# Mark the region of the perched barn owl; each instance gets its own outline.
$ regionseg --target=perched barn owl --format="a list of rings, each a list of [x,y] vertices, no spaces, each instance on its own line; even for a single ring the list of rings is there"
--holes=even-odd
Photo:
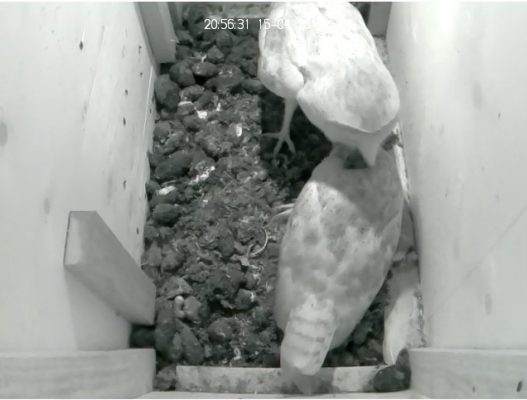
[[[328,2],[296,3],[273,3],[267,24],[263,24],[259,37],[260,57],[258,67],[258,75],[263,84],[271,91],[285,99],[284,119],[279,133],[269,134],[278,137],[275,154],[279,151],[284,140],[288,145],[294,153],[294,146],[289,134],[291,119],[298,104],[309,120],[323,132],[330,141],[358,149],[369,166],[374,165],[379,147],[396,125],[400,105],[398,91],[393,79],[378,53],[375,42],[358,10],[348,2]]]
[[[403,195],[392,151],[380,150],[376,164],[369,168],[349,168],[350,160],[354,160],[346,146],[336,145],[329,156],[316,167],[292,208],[281,244],[274,313],[278,325],[284,332],[280,356],[282,373],[285,380],[294,382],[300,390],[307,394],[316,390],[317,381],[316,376],[322,365],[328,351],[342,344],[349,336],[368,308],[382,285],[393,259],[400,233],[403,205]]]

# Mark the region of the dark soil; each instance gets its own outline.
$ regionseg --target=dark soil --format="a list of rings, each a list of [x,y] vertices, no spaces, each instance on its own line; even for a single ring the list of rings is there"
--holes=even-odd
[[[258,54],[257,31],[205,31],[191,22],[188,31],[178,33],[179,41],[176,64],[165,66],[156,85],[156,97],[160,119],[156,124],[153,149],[150,155],[151,178],[146,187],[149,201],[149,214],[145,229],[145,248],[142,269],[155,283],[157,290],[155,327],[134,327],[131,342],[135,347],[156,347],[158,371],[169,365],[217,365],[263,367],[278,367],[281,332],[276,326],[272,313],[280,241],[286,223],[272,218],[276,207],[294,201],[316,165],[329,153],[331,145],[297,108],[290,131],[297,150],[293,156],[285,144],[279,156],[273,159],[272,151],[276,142],[261,133],[279,131],[283,113],[283,101],[263,87],[256,77],[256,66]],[[382,363],[384,288],[351,337],[348,345],[328,354],[326,366],[376,365]],[[192,17],[201,22],[203,15]],[[165,382],[162,389],[169,389]]]

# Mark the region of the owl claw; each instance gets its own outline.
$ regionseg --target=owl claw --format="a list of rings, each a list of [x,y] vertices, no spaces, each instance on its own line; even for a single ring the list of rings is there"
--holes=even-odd
[[[284,142],[286,143],[291,153],[295,154],[296,150],[294,144],[291,139],[288,131],[281,131],[277,133],[265,133],[262,135],[271,137],[277,139],[278,141],[274,148],[273,153],[273,157],[276,157],[279,153]]]

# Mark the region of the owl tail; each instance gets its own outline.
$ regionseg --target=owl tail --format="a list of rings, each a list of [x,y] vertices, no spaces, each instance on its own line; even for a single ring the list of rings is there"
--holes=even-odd
[[[317,379],[313,378],[319,371],[330,348],[336,328],[336,318],[333,303],[328,300],[321,300],[311,294],[304,303],[291,310],[281,346],[281,373],[285,382],[293,382],[305,394],[312,394],[317,388]]]

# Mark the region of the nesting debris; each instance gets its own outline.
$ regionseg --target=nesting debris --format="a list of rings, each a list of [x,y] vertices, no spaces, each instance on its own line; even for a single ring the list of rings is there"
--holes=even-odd
[[[157,285],[156,324],[154,328],[134,327],[133,344],[139,346],[154,345],[158,356],[157,388],[164,391],[173,388],[173,365],[219,365],[265,367],[278,367],[281,335],[272,315],[279,247],[285,222],[272,219],[276,206],[293,202],[317,164],[329,153],[331,145],[297,108],[293,119],[290,133],[298,152],[293,155],[285,149],[273,160],[274,141],[260,134],[279,130],[283,114],[283,100],[266,90],[255,76],[258,56],[257,32],[205,31],[201,23],[204,10],[195,6],[189,18],[189,30],[177,34],[182,40],[177,50],[177,62],[156,82],[156,96],[160,120],[156,123],[153,148],[150,155],[151,179],[146,188],[150,211],[145,228],[145,250],[142,267]],[[346,345],[329,353],[325,365],[376,365],[382,362],[383,315],[385,291],[384,287]]]
[[[180,98],[179,94],[180,90],[179,86],[174,82],[170,78],[168,74],[163,74],[156,81],[154,89],[156,98],[158,102],[164,106],[167,110],[171,111],[176,109],[178,105]]]
[[[195,79],[189,63],[181,61],[176,63],[170,68],[169,73],[170,77],[172,81],[178,84],[183,88],[194,85],[195,83]]]
[[[384,367],[377,371],[372,380],[372,384],[375,391],[380,392],[392,392],[405,390],[410,388],[411,374],[408,350],[406,351],[401,352],[395,364]]]
[[[175,389],[176,375],[176,368],[175,364],[173,365],[169,365],[161,369],[157,374],[155,378],[154,386],[155,386],[157,390],[164,391],[169,391]]]

